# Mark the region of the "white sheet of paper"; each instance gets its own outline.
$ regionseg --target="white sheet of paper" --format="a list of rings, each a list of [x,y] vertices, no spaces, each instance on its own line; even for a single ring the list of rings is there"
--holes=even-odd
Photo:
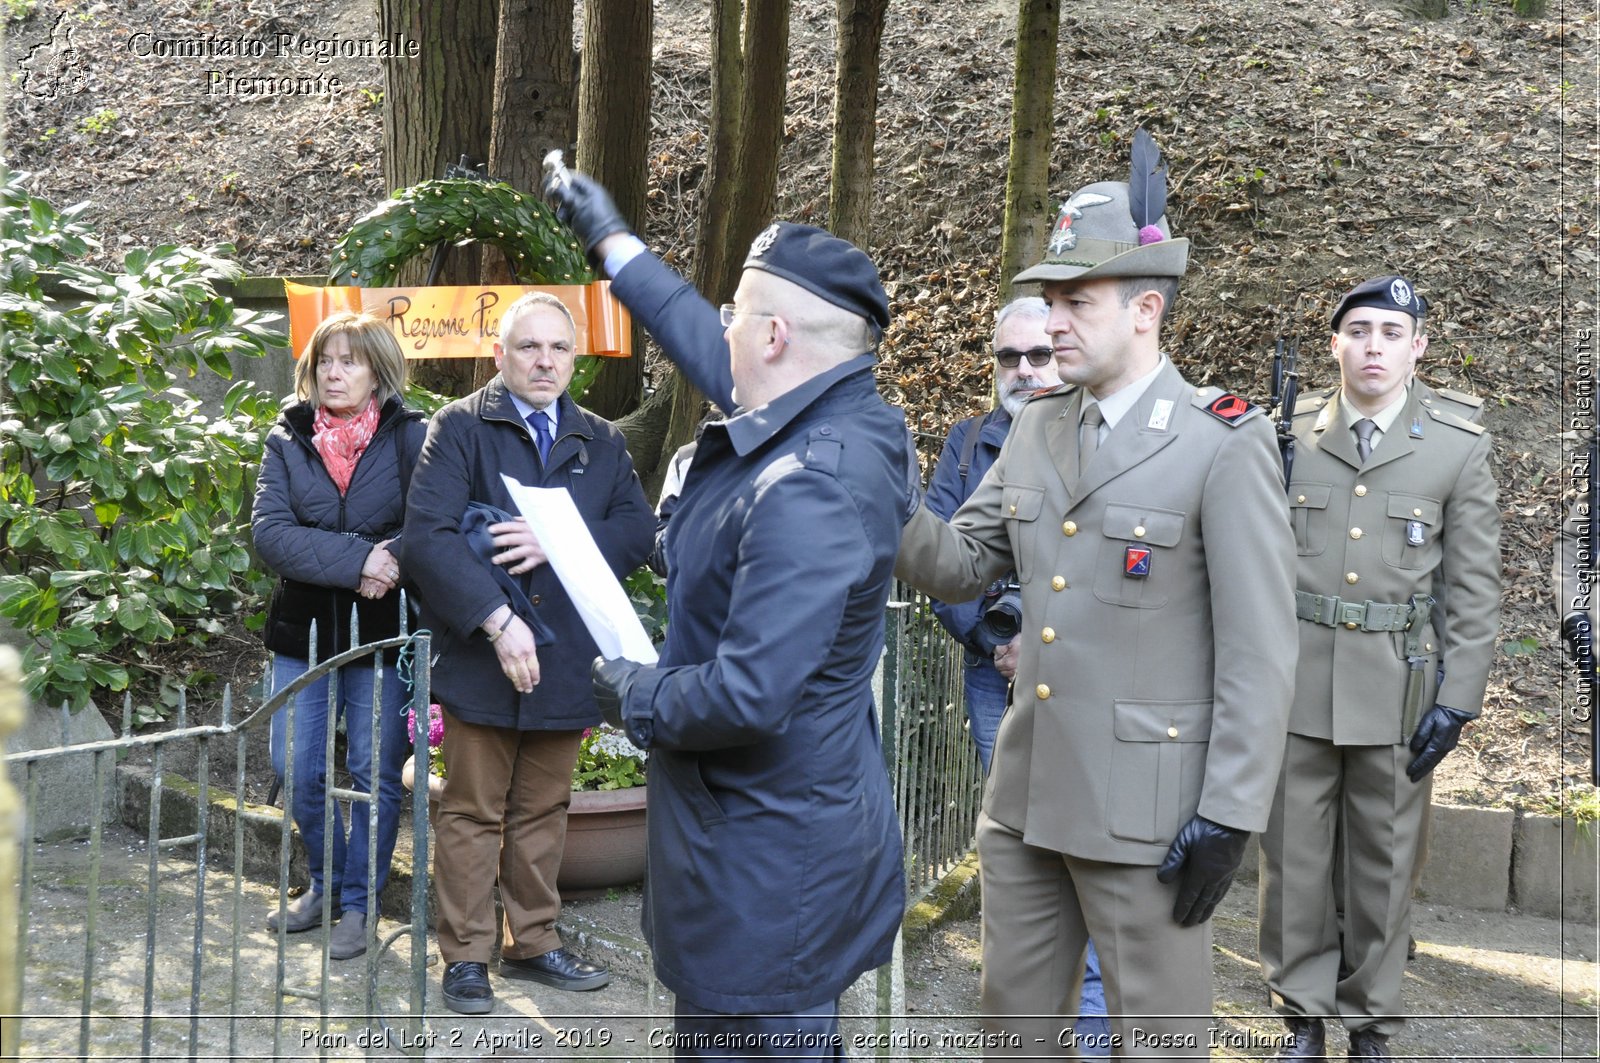
[[[564,587],[603,656],[611,658],[621,657],[652,666],[659,658],[625,591],[610,569],[567,491],[560,488],[529,488],[513,478],[501,474],[515,506],[528,523],[545,551],[548,562]]]

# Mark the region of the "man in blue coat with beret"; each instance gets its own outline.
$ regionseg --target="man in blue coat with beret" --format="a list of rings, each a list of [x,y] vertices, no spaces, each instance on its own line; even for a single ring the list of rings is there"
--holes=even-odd
[[[563,948],[555,924],[561,906],[555,883],[563,849],[572,772],[583,730],[600,719],[585,671],[597,648],[526,522],[515,517],[502,472],[529,486],[566,489],[612,572],[620,578],[635,569],[651,551],[655,522],[621,435],[613,425],[581,408],[566,394],[577,351],[577,326],[563,303],[543,291],[520,298],[504,312],[494,350],[499,374],[480,390],[441,409],[433,418],[410,486],[403,562],[421,596],[423,625],[433,633],[432,688],[445,713],[444,759],[448,778],[436,823],[435,877],[444,1003],[459,1014],[487,1014],[494,1006],[487,966],[495,943],[493,888],[498,877],[505,924],[499,974],[572,990],[599,989],[610,973]]]
[[[546,184],[546,194],[613,281],[612,290],[646,326],[693,384],[733,417],[706,425],[666,534],[669,616],[667,641],[658,666],[596,660],[593,676],[602,713],[622,722],[635,742],[651,750],[648,869],[644,921],[658,976],[677,996],[672,1048],[680,1060],[714,1056],[843,1059],[837,999],[859,975],[890,960],[904,905],[902,850],[870,684],[884,643],[884,614],[900,530],[914,503],[914,469],[904,419],[876,392],[873,351],[888,320],[887,299],[870,258],[848,243],[810,226],[774,222],[752,244],[733,303],[715,309],[631,235],[605,191],[589,178],[563,172]]]

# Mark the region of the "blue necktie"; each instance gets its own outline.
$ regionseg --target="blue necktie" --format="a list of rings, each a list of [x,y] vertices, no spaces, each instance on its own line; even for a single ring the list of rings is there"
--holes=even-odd
[[[528,415],[527,421],[534,433],[535,440],[542,464],[546,463],[553,440],[550,430],[548,416],[544,411],[536,411]]]

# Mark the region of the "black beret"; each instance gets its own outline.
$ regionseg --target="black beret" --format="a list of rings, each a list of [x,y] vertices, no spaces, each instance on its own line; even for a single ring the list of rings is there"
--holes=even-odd
[[[1402,312],[1419,321],[1425,317],[1427,312],[1427,302],[1406,279],[1397,275],[1388,275],[1368,280],[1354,287],[1341,299],[1332,316],[1331,330],[1337,332],[1343,317],[1351,309],[1367,306]]]
[[[850,243],[816,227],[786,222],[775,222],[756,236],[743,267],[760,269],[798,285],[832,304],[868,320],[881,334],[890,323],[888,301],[875,266],[867,255]]]

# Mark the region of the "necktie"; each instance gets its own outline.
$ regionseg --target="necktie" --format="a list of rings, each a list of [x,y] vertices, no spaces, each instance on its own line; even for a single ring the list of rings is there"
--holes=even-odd
[[[552,440],[547,413],[543,411],[536,411],[528,415],[527,421],[534,433],[535,440],[542,464],[547,462]]]
[[[1090,402],[1083,409],[1080,429],[1079,452],[1079,475],[1081,476],[1098,448],[1100,427],[1104,422],[1103,414],[1097,402]]]
[[[1353,428],[1357,438],[1357,451],[1359,460],[1364,463],[1370,455],[1372,448],[1372,435],[1376,428],[1375,422],[1368,418],[1362,418],[1354,423]]]

